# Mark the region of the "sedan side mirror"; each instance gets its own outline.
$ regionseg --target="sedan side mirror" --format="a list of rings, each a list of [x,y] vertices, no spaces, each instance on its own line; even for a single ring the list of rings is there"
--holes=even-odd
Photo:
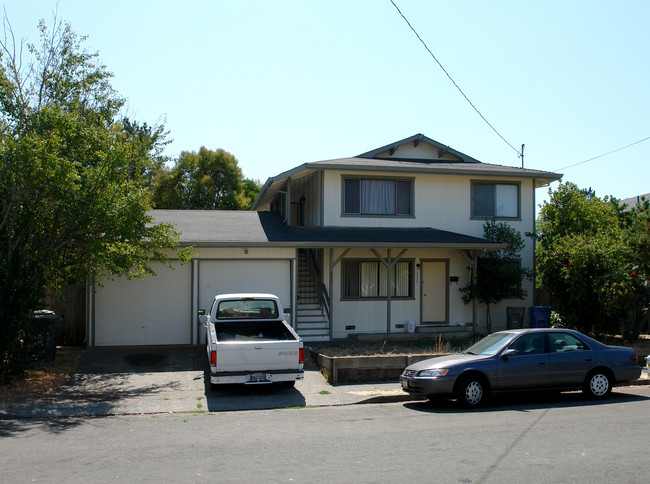
[[[503,359],[507,359],[508,357],[516,355],[516,350],[514,349],[507,349],[501,354],[501,358]]]

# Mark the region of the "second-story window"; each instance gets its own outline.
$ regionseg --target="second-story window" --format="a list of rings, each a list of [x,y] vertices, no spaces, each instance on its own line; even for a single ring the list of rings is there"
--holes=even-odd
[[[343,181],[344,187],[344,215],[368,215],[409,216],[413,214],[412,191],[412,179],[378,179],[350,178],[346,177]]]
[[[471,214],[472,218],[485,218],[516,219],[520,217],[519,192],[519,184],[513,183],[472,182],[472,210]]]

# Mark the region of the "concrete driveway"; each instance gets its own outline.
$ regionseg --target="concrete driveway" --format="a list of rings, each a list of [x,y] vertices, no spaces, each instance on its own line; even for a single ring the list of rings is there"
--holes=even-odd
[[[228,385],[214,391],[210,390],[207,377],[209,369],[203,346],[149,346],[145,347],[100,347],[87,349],[80,359],[78,370],[54,393],[39,399],[28,399],[6,402],[0,409],[0,416],[22,418],[43,418],[188,412],[195,413],[296,407],[343,405],[368,402],[406,401],[414,399],[400,390],[399,383],[386,383],[332,386],[306,361],[305,378],[292,389],[277,388],[273,385],[246,386],[240,385]]]

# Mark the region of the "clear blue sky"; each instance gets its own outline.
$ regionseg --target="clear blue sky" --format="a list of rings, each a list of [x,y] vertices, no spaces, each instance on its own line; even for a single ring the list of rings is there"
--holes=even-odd
[[[422,46],[389,0],[363,1],[122,1],[58,0],[58,13],[79,34],[88,35],[87,50],[99,52],[102,62],[114,73],[113,86],[127,99],[130,117],[150,123],[164,120],[174,141],[167,151],[170,156],[202,147],[225,149],[235,155],[246,177],[263,180],[305,162],[353,156],[420,132],[486,163],[521,166],[518,155],[484,123]],[[488,121],[517,149],[525,142],[525,167],[565,173],[564,180],[595,189],[598,195],[624,198],[650,192],[650,140],[573,168],[567,167],[650,136],[650,2],[645,0],[443,1],[394,0],[451,76]],[[38,20],[51,20],[57,2],[48,0],[6,0],[3,5],[16,35],[36,42]],[[540,189],[537,200],[544,199],[547,189]]]

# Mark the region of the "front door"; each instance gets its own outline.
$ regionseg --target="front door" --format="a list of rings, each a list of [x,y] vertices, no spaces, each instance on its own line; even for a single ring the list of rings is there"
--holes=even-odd
[[[433,260],[429,261],[422,261],[421,266],[421,278],[422,324],[442,323],[444,324],[448,323],[448,283],[447,285],[448,264],[448,260]]]

